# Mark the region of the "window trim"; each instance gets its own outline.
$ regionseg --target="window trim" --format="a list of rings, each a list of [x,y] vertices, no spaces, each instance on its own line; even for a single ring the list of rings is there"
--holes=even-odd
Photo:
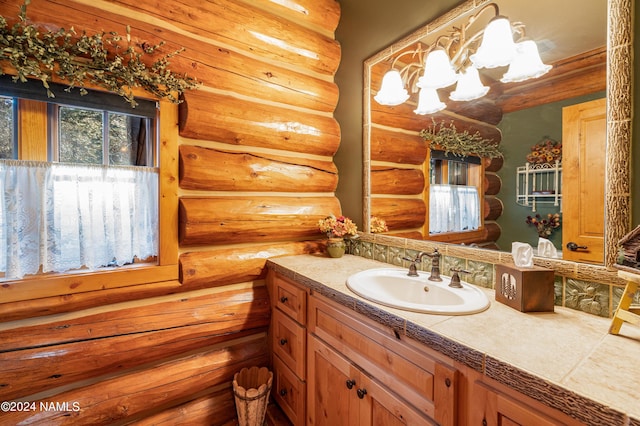
[[[18,280],[9,280],[0,282],[0,302],[4,303],[127,287],[132,286],[178,280],[179,275],[178,258],[178,171],[178,106],[167,101],[160,101],[156,119],[158,130],[159,224],[159,248],[157,265],[135,264],[122,267],[86,272],[79,271],[68,273],[37,275]],[[22,116],[19,120],[19,138],[31,136],[35,133],[33,120],[27,125]],[[38,117],[46,123],[46,104],[44,104],[44,114],[36,114],[40,101],[27,101],[31,111],[27,114],[30,120]],[[39,131],[46,133],[46,126]],[[47,161],[46,154],[42,161]]]

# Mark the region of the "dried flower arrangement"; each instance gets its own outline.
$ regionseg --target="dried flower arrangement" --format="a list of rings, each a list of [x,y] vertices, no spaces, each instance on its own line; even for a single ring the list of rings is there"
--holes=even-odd
[[[185,75],[181,76],[169,70],[169,59],[178,54],[184,49],[159,57],[148,67],[142,57],[153,56],[164,42],[154,46],[143,44],[138,51],[131,42],[129,25],[127,26],[126,43],[124,47],[119,43],[124,39],[115,32],[105,32],[89,35],[84,32],[78,34],[73,27],[68,31],[62,28],[54,32],[49,31],[41,33],[35,25],[27,23],[27,7],[31,0],[25,0],[18,15],[19,21],[9,28],[5,18],[0,15],[0,61],[8,62],[15,70],[17,74],[13,77],[14,82],[25,82],[29,78],[37,79],[41,81],[49,97],[55,97],[48,84],[54,75],[62,81],[68,82],[68,91],[77,86],[82,95],[88,93],[84,86],[88,82],[120,95],[135,108],[136,104],[132,89],[139,87],[161,98],[165,98],[175,103],[179,102],[179,95],[198,86],[196,80]],[[0,66],[0,75],[5,73]]]
[[[557,161],[562,162],[562,144],[548,137],[544,137],[539,143],[531,147],[531,152],[526,157],[528,163],[535,164],[553,164]]]
[[[458,132],[453,122],[446,124],[443,120],[439,125],[433,120],[433,124],[429,128],[421,130],[419,134],[424,139],[429,142],[430,148],[444,150],[446,154],[450,153],[457,156],[466,156],[473,155],[488,158],[494,158],[503,156],[498,146],[493,140],[483,138],[478,131],[472,134],[467,131],[462,132]]]
[[[337,217],[332,214],[323,219],[319,220],[318,225],[320,232],[326,234],[328,238],[339,238],[357,234],[357,226],[352,220],[344,216]]]
[[[559,213],[552,214],[548,214],[546,219],[542,219],[542,218],[538,213],[534,217],[528,215],[525,221],[529,225],[535,227],[537,232],[539,236],[545,238],[549,238],[555,229],[560,226],[561,220]]]

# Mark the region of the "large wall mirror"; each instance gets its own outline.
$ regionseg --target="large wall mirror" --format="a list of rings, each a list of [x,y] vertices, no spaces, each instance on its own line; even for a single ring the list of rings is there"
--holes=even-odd
[[[587,220],[603,234],[602,247],[595,260],[583,260],[608,270],[615,262],[618,240],[630,230],[631,190],[631,161],[632,0],[555,1],[501,0],[493,2],[469,0],[365,61],[364,72],[364,208],[363,217],[364,229],[370,229],[371,216],[386,220],[390,236],[457,244],[471,242],[480,257],[496,263],[501,260],[500,251],[510,251],[512,241],[536,243],[538,236],[534,228],[525,223],[526,217],[558,212],[563,219],[562,228],[571,223]],[[520,82],[500,82],[507,67],[481,70],[481,82],[490,89],[484,97],[471,101],[452,101],[449,97],[456,85],[435,91],[446,107],[436,112],[417,114],[419,99],[418,77],[423,70],[413,72],[411,63],[424,64],[426,54],[436,44],[467,62],[461,46],[484,28],[499,9],[499,14],[509,18],[513,26],[525,24],[513,38],[517,41],[521,34],[535,41],[543,62],[554,66],[544,76]],[[533,204],[524,202],[518,183],[518,167],[524,166],[534,146],[550,141],[563,144],[563,109],[575,104],[588,104],[599,100],[603,108],[601,148],[589,154],[600,163],[586,167],[588,178],[596,180],[596,190],[603,200],[595,203],[587,198],[594,187],[562,190],[562,185],[533,189]],[[467,186],[475,185],[482,194],[479,208],[480,224],[476,229],[440,234],[433,232],[433,210],[437,208],[433,189],[444,179],[456,179],[460,170],[482,172],[461,182]],[[481,168],[475,160],[458,164],[435,152],[419,134],[421,130],[450,124],[459,132],[478,133],[483,139],[498,142],[503,158],[481,158]],[[382,105],[374,99],[380,91],[384,74],[391,69],[401,70],[408,99],[399,105]],[[584,262],[580,257],[564,256],[560,249],[568,243],[559,232],[551,240],[558,249],[558,256],[542,261],[547,266],[568,270],[572,262]],[[584,212],[591,205],[587,219],[576,219],[568,213],[575,206]],[[560,172],[548,174],[562,183],[564,168],[560,163]]]

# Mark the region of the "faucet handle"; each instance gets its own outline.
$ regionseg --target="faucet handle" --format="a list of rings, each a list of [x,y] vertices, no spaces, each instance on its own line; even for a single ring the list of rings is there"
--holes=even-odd
[[[455,288],[462,288],[462,286],[460,280],[459,273],[463,273],[468,274],[471,272],[463,269],[449,268],[451,269],[449,270],[453,272],[449,286]]]

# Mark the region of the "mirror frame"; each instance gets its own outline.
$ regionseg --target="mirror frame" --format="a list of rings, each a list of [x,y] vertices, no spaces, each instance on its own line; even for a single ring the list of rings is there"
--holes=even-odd
[[[632,0],[608,0],[607,33],[607,80],[606,84],[607,98],[606,162],[605,171],[605,242],[604,265],[595,265],[538,257],[533,258],[536,265],[554,269],[558,274],[572,278],[620,284],[614,265],[619,241],[631,228],[631,152],[633,56],[633,29]],[[485,4],[488,0],[468,0],[381,51],[364,62],[363,119],[363,229],[370,230],[371,186],[370,174],[371,94],[370,84],[372,67],[397,52],[423,38],[450,26],[453,21]],[[438,248],[443,254],[494,263],[512,262],[511,254],[494,250],[473,248],[424,240],[412,240],[365,232],[361,236],[367,241],[418,250]]]

